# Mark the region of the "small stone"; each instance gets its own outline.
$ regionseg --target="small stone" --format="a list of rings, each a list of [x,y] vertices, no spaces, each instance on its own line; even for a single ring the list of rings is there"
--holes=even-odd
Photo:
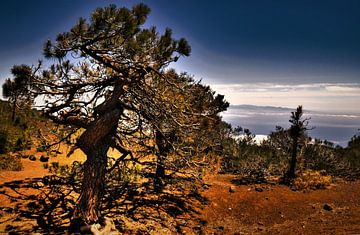
[[[297,187],[293,185],[291,187],[290,185],[290,190],[295,191],[297,191]]]
[[[36,188],[41,188],[45,186],[46,185],[42,182],[36,182]]]
[[[34,155],[30,155],[32,156],[29,156],[29,160],[34,161],[36,161],[36,157]]]
[[[259,221],[258,224],[259,225],[263,226],[265,224],[263,222]]]
[[[49,158],[49,157],[41,155],[40,160],[42,162],[48,162]]]
[[[330,204],[325,203],[323,207],[324,210],[328,211],[332,211],[333,210],[332,206],[328,205]]]
[[[263,189],[261,188],[257,188],[259,187],[255,188],[255,191],[259,192],[263,192]]]
[[[236,188],[234,186],[230,186],[229,188],[229,192],[232,193],[236,192]]]

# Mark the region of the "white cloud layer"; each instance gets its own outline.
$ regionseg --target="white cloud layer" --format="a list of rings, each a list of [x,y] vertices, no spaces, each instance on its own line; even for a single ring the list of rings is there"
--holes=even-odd
[[[277,106],[294,108],[298,105],[302,105],[307,109],[323,111],[340,112],[347,112],[356,113],[360,112],[360,83],[325,83],[303,84],[290,85],[290,84],[257,83],[256,83],[248,83],[244,84],[215,84],[210,86],[218,93],[225,95],[225,98],[233,105],[244,104],[248,104],[264,106]]]

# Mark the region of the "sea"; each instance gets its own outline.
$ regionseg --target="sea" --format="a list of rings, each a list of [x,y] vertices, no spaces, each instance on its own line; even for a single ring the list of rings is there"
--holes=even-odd
[[[291,124],[289,121],[291,114],[295,109],[283,107],[264,106],[246,105],[231,105],[226,112],[222,113],[223,119],[233,126],[240,126],[248,129],[257,136],[257,139],[263,139],[273,131],[275,131],[275,126],[280,126],[284,128],[289,128]],[[346,147],[350,139],[355,135],[360,135],[360,112],[347,113],[335,112],[329,112],[304,109],[304,118],[309,118],[309,128],[308,135],[314,138],[330,141],[337,145],[344,147]]]

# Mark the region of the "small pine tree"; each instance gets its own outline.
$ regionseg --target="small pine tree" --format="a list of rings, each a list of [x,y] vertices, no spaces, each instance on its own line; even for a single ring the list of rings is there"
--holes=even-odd
[[[289,171],[288,171],[287,175],[289,179],[294,179],[296,176],[296,171],[297,153],[300,142],[301,137],[304,136],[305,132],[310,129],[308,127],[309,122],[310,118],[308,118],[302,119],[303,111],[302,107],[303,106],[299,105],[296,110],[295,112],[291,112],[291,116],[289,122],[292,124],[290,130],[290,135],[292,139],[292,152]]]
[[[32,104],[34,99],[29,90],[31,78],[33,74],[31,67],[24,65],[14,65],[11,70],[11,72],[14,78],[12,79],[8,78],[2,86],[3,92],[3,96],[8,99],[12,106],[12,121],[15,122],[15,116],[17,107],[21,106],[22,107],[28,107]]]

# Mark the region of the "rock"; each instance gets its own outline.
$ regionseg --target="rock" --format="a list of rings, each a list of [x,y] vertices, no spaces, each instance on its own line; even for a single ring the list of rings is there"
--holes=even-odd
[[[30,155],[29,158],[29,160],[34,161],[36,161],[36,157],[34,155]]]
[[[220,230],[224,230],[224,226],[220,226],[216,227],[216,229]]]
[[[255,190],[255,191],[259,192],[263,192],[263,189],[261,188],[256,187]]]
[[[35,184],[36,188],[41,188],[45,186],[46,185],[42,182],[36,182]]]
[[[43,162],[48,162],[49,158],[49,157],[42,155],[41,154],[40,161]]]
[[[297,191],[297,187],[295,185],[291,185],[290,188],[290,190],[295,191]]]
[[[208,189],[210,188],[210,185],[208,184],[203,184],[203,189],[207,190]]]
[[[236,190],[235,186],[230,186],[229,188],[229,192],[232,193],[236,192]]]
[[[330,204],[325,203],[323,207],[324,210],[328,211],[332,211],[333,210],[332,206],[328,205]]]

